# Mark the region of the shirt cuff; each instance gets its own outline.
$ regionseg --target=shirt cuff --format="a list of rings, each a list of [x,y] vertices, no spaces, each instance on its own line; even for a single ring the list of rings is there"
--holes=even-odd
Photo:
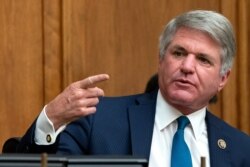
[[[45,106],[39,116],[36,122],[35,135],[35,136],[34,140],[37,145],[49,145],[54,144],[58,135],[66,128],[66,124],[59,127],[57,131],[56,132],[52,122],[49,119],[46,114],[46,106]]]

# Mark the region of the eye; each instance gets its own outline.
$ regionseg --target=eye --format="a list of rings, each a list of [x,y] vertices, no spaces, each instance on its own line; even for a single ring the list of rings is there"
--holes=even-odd
[[[186,55],[185,52],[177,50],[173,52],[173,55],[176,57],[182,57]]]
[[[203,55],[199,55],[197,58],[202,64],[209,65],[213,65],[213,64],[207,57]]]

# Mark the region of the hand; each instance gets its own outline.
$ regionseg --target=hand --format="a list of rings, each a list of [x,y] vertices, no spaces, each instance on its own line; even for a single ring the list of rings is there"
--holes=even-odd
[[[96,112],[96,105],[97,105],[99,101],[98,97],[100,96],[104,96],[104,91],[101,89],[97,87],[93,87],[96,83],[104,81],[110,78],[107,74],[98,74],[100,75],[91,76],[85,79],[75,82],[71,84],[61,93],[54,99],[50,102],[47,105],[46,109],[46,113],[48,117],[53,124],[56,131],[60,126],[61,126],[66,123],[68,123],[77,119],[83,116],[88,116],[86,115],[92,114]]]

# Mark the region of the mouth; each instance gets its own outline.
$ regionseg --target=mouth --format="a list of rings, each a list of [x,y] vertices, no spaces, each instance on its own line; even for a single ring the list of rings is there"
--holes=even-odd
[[[185,79],[178,79],[174,81],[179,85],[185,86],[190,85],[195,86],[195,84],[189,80]]]

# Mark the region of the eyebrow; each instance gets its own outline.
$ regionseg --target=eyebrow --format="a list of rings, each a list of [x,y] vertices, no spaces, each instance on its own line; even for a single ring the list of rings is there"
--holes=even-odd
[[[188,52],[185,48],[179,45],[173,45],[175,46],[168,48],[171,50],[169,51],[175,50],[179,50],[183,51]]]
[[[199,52],[196,53],[190,52],[186,49],[184,49],[186,48],[180,45],[175,45],[169,50],[174,50],[175,49],[183,51],[197,55],[201,55],[205,57],[209,57],[207,58],[212,57],[208,55],[210,54]]]
[[[169,48],[171,52],[172,51],[175,50],[179,50],[185,52],[190,53],[187,49],[184,49],[186,48],[180,45],[177,44]],[[193,54],[195,54],[197,56],[201,56],[208,59],[209,60],[213,62],[215,61],[213,57],[209,56],[209,54],[200,52],[194,53],[190,52]]]

